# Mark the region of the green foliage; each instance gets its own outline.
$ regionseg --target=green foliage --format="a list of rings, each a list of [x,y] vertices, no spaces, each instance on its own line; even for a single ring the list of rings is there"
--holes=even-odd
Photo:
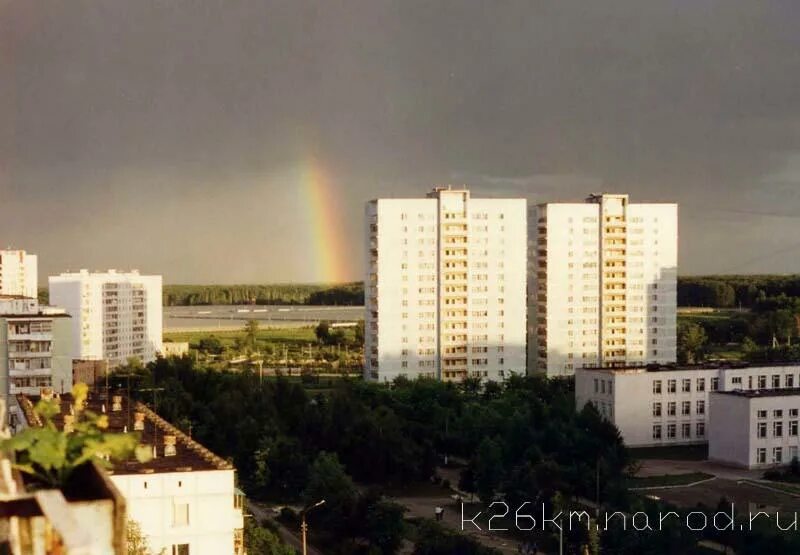
[[[254,319],[251,319],[246,322],[244,329],[244,344],[245,348],[249,351],[255,351],[257,348],[257,338],[259,327],[258,321]]]
[[[502,475],[502,454],[499,445],[490,438],[485,438],[479,445],[474,459],[476,491],[481,501],[487,505],[493,501],[494,495],[500,486]]]
[[[102,465],[111,466],[106,459],[123,460],[135,454],[143,461],[147,456],[147,449],[137,449],[138,440],[135,434],[119,434],[103,432],[108,426],[108,418],[83,409],[88,391],[86,384],[76,384],[73,389],[73,404],[71,408],[74,418],[74,431],[66,432],[59,430],[53,420],[61,409],[59,400],[40,400],[34,408],[34,412],[42,421],[42,427],[30,426],[12,437],[0,443],[0,450],[15,457],[14,467],[29,476],[39,485],[58,488],[64,485],[76,468],[94,459]]]
[[[705,351],[705,347],[708,341],[706,333],[702,326],[692,322],[679,321],[677,328],[678,362],[682,364],[693,364],[700,361],[704,358]]]
[[[760,303],[764,303],[769,298],[800,298],[800,276],[764,275],[728,275],[722,276],[678,277],[678,306],[686,306],[724,308],[741,306],[748,308],[757,308]]]
[[[384,555],[390,555],[396,553],[400,547],[407,532],[407,528],[404,519],[405,508],[397,504],[383,501],[376,495],[367,494],[361,501],[361,514],[357,516],[357,522],[363,523],[363,529],[361,533],[366,541],[380,553]]]
[[[144,535],[138,522],[132,520],[128,520],[126,533],[127,547],[127,555],[155,555],[151,549],[146,536]]]
[[[339,305],[358,306],[364,303],[363,285],[359,282],[333,286],[321,284],[307,285],[289,284],[253,285],[165,285],[163,289],[163,302],[165,306],[224,305],[254,304],[263,305],[294,304],[321,305]]]
[[[268,529],[260,526],[251,519],[245,519],[244,540],[246,551],[249,555],[295,555],[295,551],[291,548],[281,542],[277,535]]]
[[[417,524],[416,537],[413,555],[499,555],[498,551],[483,546],[473,539],[466,535],[448,530],[439,524],[429,520],[420,520]]]
[[[345,518],[355,502],[357,491],[353,482],[334,453],[321,452],[310,468],[308,483],[302,495],[303,500],[306,505],[311,505],[325,499],[325,505],[320,511],[326,515],[326,520],[341,521]]]

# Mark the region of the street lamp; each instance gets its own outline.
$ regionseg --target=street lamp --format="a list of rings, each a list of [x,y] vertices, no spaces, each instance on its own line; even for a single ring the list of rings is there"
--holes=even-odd
[[[302,548],[302,555],[307,555],[307,531],[308,527],[306,521],[306,514],[312,510],[323,505],[326,501],[324,499],[304,509],[301,514],[301,526]]]

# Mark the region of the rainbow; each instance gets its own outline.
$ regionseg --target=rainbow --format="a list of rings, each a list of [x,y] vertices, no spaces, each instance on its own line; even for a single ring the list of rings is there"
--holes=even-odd
[[[334,185],[334,181],[325,167],[315,155],[308,159],[302,174],[301,192],[305,199],[301,198],[307,208],[306,214],[313,273],[313,279],[318,282],[329,283],[346,282],[351,276],[346,258],[347,249],[339,204],[340,196]]]

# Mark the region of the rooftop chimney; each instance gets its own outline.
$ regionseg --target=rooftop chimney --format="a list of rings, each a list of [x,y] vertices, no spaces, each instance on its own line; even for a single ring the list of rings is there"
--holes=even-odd
[[[166,434],[164,437],[164,456],[167,457],[172,456],[176,456],[176,436],[172,434]]]

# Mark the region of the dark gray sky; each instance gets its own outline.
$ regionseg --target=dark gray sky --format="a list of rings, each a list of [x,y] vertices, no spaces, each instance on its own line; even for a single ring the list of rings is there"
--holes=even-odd
[[[477,195],[524,196],[536,202],[579,199],[597,190],[630,192],[634,201],[674,201],[681,204],[680,273],[800,271],[800,6],[796,1],[711,0],[607,1],[303,1],[0,0],[0,242],[39,253],[41,276],[66,269],[120,267],[164,274],[167,283],[311,281],[331,277],[321,270],[309,223],[308,166],[315,159],[339,200],[327,233],[346,246],[345,277],[359,278],[362,270],[361,233],[364,200],[378,196],[423,194],[432,184],[468,184]]]

